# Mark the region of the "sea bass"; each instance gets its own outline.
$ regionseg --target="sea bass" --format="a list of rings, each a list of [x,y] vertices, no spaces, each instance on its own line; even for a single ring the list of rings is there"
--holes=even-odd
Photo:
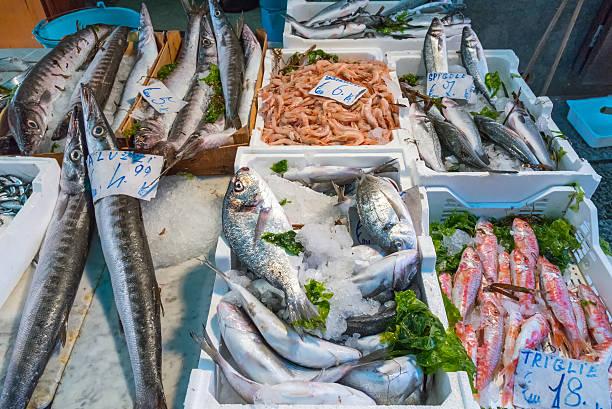
[[[77,291],[85,265],[88,252],[89,240],[93,219],[93,210],[90,194],[87,190],[87,171],[85,163],[84,142],[79,110],[74,108],[70,121],[64,156],[58,196],[53,215],[40,250],[39,259],[22,315],[21,320],[0,398],[0,408],[25,409],[43,372],[45,367],[59,340],[64,344],[66,337],[66,322]]]
[[[472,247],[467,246],[463,252],[458,269],[455,275],[452,291],[452,302],[459,310],[462,317],[466,317],[474,302],[480,287],[482,276],[482,266],[477,251]]]
[[[475,366],[477,365],[478,353],[478,339],[475,331],[472,325],[461,322],[457,322],[455,325],[455,332],[461,341],[462,345],[466,351],[468,355],[472,360]]]
[[[137,59],[126,81],[121,97],[119,105],[115,113],[112,125],[113,131],[117,131],[122,123],[129,110],[134,103],[138,95],[140,86],[144,85],[144,83],[157,57],[157,46],[149,13],[144,1],[141,6],[139,30],[138,33],[138,50]]]
[[[142,218],[139,199],[124,195],[113,195],[99,199],[94,205],[96,222],[104,256],[111,279],[116,306],[123,326],[135,382],[135,408],[144,409],[167,409],[162,383],[162,367],[160,315],[161,299]],[[91,154],[104,150],[119,150],[115,137],[92,93],[87,86],[82,86],[81,98],[85,123],[85,131],[88,150]]]
[[[364,228],[373,239],[386,251],[390,253],[396,251],[416,248],[416,232],[408,209],[394,185],[387,179],[365,174],[359,181],[356,194],[356,200],[359,217]]]
[[[546,144],[541,135],[539,130],[529,114],[522,106],[517,105],[512,110],[513,102],[508,102],[506,109],[506,115],[508,115],[508,125],[518,133],[530,149],[538,159],[540,163],[555,169],[555,165],[551,158]]]
[[[446,44],[446,36],[444,31],[444,27],[439,18],[434,18],[424,39],[423,52],[423,57],[427,74],[428,73],[444,73],[448,72],[448,60]]]
[[[313,39],[326,39],[343,38],[364,32],[367,29],[365,24],[351,22],[339,23],[318,27],[310,27],[301,24],[290,15],[286,15],[285,18],[291,25],[294,31],[304,38]]]
[[[219,57],[218,62],[223,90],[223,94],[225,101],[225,128],[231,127],[238,129],[243,126],[238,115],[238,105],[241,97],[243,81],[245,70],[245,63],[244,52],[238,37],[230,25],[220,5],[217,0],[209,0],[210,13],[217,44],[217,50]]]
[[[469,112],[460,107],[454,100],[447,98],[443,98],[442,103],[444,106],[443,112],[446,119],[454,125],[464,134],[472,149],[485,164],[489,165],[489,161],[488,157],[484,152],[481,138],[477,127]]]
[[[446,170],[443,162],[440,142],[434,126],[429,118],[425,114],[418,103],[411,103],[409,110],[409,117],[412,127],[412,136],[414,139],[421,157],[430,168],[438,172],[445,172]]]
[[[400,251],[374,262],[359,271],[351,277],[351,281],[358,287],[364,298],[368,298],[373,297],[382,292],[389,289],[396,291],[402,291],[406,289],[417,273],[419,268],[420,256],[418,251],[414,249]]]
[[[50,120],[54,113],[54,103],[66,89],[69,78],[75,74],[78,69],[87,63],[99,44],[110,32],[113,27],[105,25],[96,25],[87,27],[74,34],[64,37],[62,41],[39,61],[31,70],[20,86],[7,108],[7,112],[10,129],[23,155],[32,155],[36,152],[45,134]]]
[[[476,389],[483,390],[493,378],[493,373],[497,365],[501,355],[504,335],[504,326],[503,315],[494,298],[484,301],[484,303],[481,307],[481,318],[480,329],[483,335],[483,342],[478,348],[478,359],[476,379]]]
[[[485,135],[495,143],[503,148],[507,151],[514,157],[524,163],[536,165],[540,163],[535,155],[531,151],[527,145],[520,136],[514,131],[501,124],[495,120],[481,115],[474,115],[474,121],[479,131]]]
[[[251,269],[256,276],[264,278],[273,285],[285,292],[290,322],[294,322],[301,319],[310,319],[318,316],[318,312],[306,296],[298,279],[298,272],[291,263],[288,255],[284,249],[261,238],[264,233],[268,232],[277,234],[288,232],[292,227],[278,201],[264,180],[254,170],[244,167],[237,171],[229,185],[224,199],[222,211],[222,222],[224,235],[240,261]]]
[[[494,106],[491,101],[491,96],[485,84],[485,75],[489,72],[486,59],[483,48],[476,34],[470,26],[465,26],[463,29],[460,49],[462,63],[468,74],[473,77],[475,89],[482,94],[491,105]]]
[[[486,218],[480,218],[475,226],[476,232],[476,237],[478,242],[477,247],[478,252],[482,265],[484,275],[490,283],[498,282],[498,242],[493,230],[493,226]]]
[[[513,219],[512,232],[516,248],[521,251],[521,253],[527,257],[530,266],[534,269],[537,264],[539,256],[539,251],[538,242],[534,232],[529,223],[519,218]]]
[[[612,329],[607,314],[606,308],[592,289],[586,285],[580,284],[578,287],[578,294],[581,299],[585,301],[583,308],[585,313],[587,325],[590,333],[593,339],[598,345],[606,342],[612,340]]]

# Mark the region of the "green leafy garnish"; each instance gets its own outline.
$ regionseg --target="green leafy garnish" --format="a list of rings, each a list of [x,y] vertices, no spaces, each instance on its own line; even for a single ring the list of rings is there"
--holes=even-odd
[[[288,201],[287,198],[283,198],[279,203],[282,207],[283,206],[289,203],[292,203],[292,201]]]
[[[485,76],[485,84],[490,92],[491,92],[491,97],[495,97],[495,96],[503,84],[499,76],[499,74],[497,71],[493,73],[487,73]]]
[[[505,251],[509,253],[514,249],[514,240],[512,235],[510,232],[510,228],[506,226],[502,226],[494,225],[493,230],[498,240],[498,244],[504,247]]]
[[[555,130],[551,130],[552,133],[556,135],[554,136],[557,137],[567,140],[568,139],[566,135],[564,135],[561,131]]]
[[[447,317],[449,324],[449,328],[454,328],[456,323],[463,321],[463,319],[458,308],[457,308],[443,291],[441,291],[442,296],[445,309]]]
[[[186,177],[188,180],[192,180],[196,177],[192,174],[187,172],[178,172],[177,175]]]
[[[465,211],[460,212],[453,212],[447,219],[440,223],[436,222],[430,223],[430,235],[432,238],[436,252],[436,270],[439,272],[447,272],[453,276],[459,265],[462,253],[466,246],[458,253],[451,255],[446,247],[443,243],[443,237],[451,236],[455,233],[456,229],[460,229],[466,232],[473,237],[477,217]]]
[[[306,295],[313,305],[317,306],[319,314],[319,316],[310,320],[302,319],[296,321],[292,323],[294,326],[298,326],[309,329],[325,329],[326,319],[329,313],[330,308],[330,304],[329,300],[333,297],[334,293],[328,290],[324,287],[325,282],[319,282],[311,278],[308,283],[304,286]]]
[[[295,240],[296,232],[292,230],[285,232],[276,234],[268,232],[265,233],[260,237],[264,240],[268,242],[276,245],[285,249],[288,254],[297,255],[303,251],[303,247],[301,243],[300,243]]]
[[[545,257],[562,271],[566,269],[568,264],[571,262],[572,252],[580,248],[580,244],[575,236],[575,228],[563,219],[558,219],[554,220],[546,219],[539,223],[532,223],[531,225],[537,239],[540,252]]]
[[[518,74],[512,73],[510,73],[510,77],[513,78],[522,78],[522,76]]]
[[[597,304],[598,303],[589,300],[581,299],[580,301],[580,305],[584,308],[590,305],[596,306]]]
[[[55,153],[56,149],[60,148],[60,145],[58,143],[54,142],[53,143],[51,147],[51,153]]]
[[[278,162],[277,162],[272,165],[270,169],[276,173],[279,174],[281,174],[287,171],[288,167],[287,166],[287,160],[282,160]]]
[[[574,183],[567,184],[566,186],[570,186],[574,188],[575,192],[570,195],[570,201],[574,201],[574,203],[568,207],[572,210],[575,212],[579,211],[580,203],[584,201],[584,198],[585,194],[579,183],[574,182]]]
[[[412,354],[416,356],[416,361],[426,374],[432,374],[441,368],[447,372],[466,371],[471,382],[474,376],[476,369],[474,364],[463,347],[459,339],[452,328],[445,330],[441,322],[429,309],[426,304],[417,299],[413,291],[408,290],[395,293],[396,309],[395,323],[387,331],[381,335],[381,341],[390,343],[391,349],[390,356],[402,356]]]
[[[212,95],[209,106],[206,112],[205,119],[206,123],[212,123],[216,122],[219,117],[225,113],[225,103],[224,99],[222,95]]]
[[[157,74],[157,78],[161,80],[167,79],[170,74],[178,65],[178,63],[171,63],[165,65],[158,70]]]
[[[601,248],[605,255],[612,256],[612,250],[609,243],[604,239],[600,237],[599,241],[600,245]]]
[[[555,153],[554,151],[555,161],[558,167],[558,165],[560,161],[567,153],[561,146]]]
[[[476,216],[466,211],[453,211],[451,215],[450,215],[441,223],[434,222],[430,224],[430,231],[439,231],[446,236],[452,235],[455,231],[455,229],[460,229],[473,236],[476,223],[478,219]]]
[[[141,124],[137,122],[134,122],[130,127],[122,131],[124,138],[130,138],[136,134],[141,128]]]
[[[222,94],[222,87],[220,75],[220,70],[216,64],[211,63],[209,67],[209,71],[208,75],[200,80],[204,82],[213,88],[215,94]]]
[[[417,75],[410,73],[402,75],[399,79],[400,81],[407,82],[408,84],[412,86],[416,86],[417,85],[418,77]]]
[[[485,116],[495,120],[499,117],[500,113],[489,108],[485,106],[480,112],[471,112],[472,116],[478,115]]]
[[[308,51],[306,55],[307,59],[306,65],[316,64],[315,63],[320,60],[327,60],[336,63],[338,62],[338,55],[329,54],[322,50],[318,49],[319,50],[314,50]]]

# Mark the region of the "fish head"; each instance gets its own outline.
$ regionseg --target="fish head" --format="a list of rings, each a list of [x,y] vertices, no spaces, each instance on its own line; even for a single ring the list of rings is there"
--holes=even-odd
[[[434,17],[432,20],[430,27],[429,27],[427,35],[439,39],[445,37],[444,27],[441,21],[438,17]]]
[[[366,29],[366,25],[361,23],[358,23],[350,22],[345,25],[345,30],[344,35],[348,35],[361,33],[362,32]]]
[[[490,235],[494,234],[493,229],[493,225],[488,219],[480,217],[475,226],[477,232],[480,232],[486,235]]]
[[[12,134],[14,135],[19,148],[24,155],[30,155],[35,154],[46,131],[46,114],[42,106],[38,104],[24,104],[13,101],[7,108],[8,121]]]
[[[394,278],[393,285],[395,291],[402,291],[406,289],[418,271],[420,259],[419,251],[415,249],[410,249],[408,250],[403,250],[393,254],[396,258],[394,273]]]
[[[467,247],[466,247],[462,254],[461,259],[462,262],[472,263],[475,264],[480,263],[480,259],[477,252],[473,247],[469,246]]]
[[[221,301],[217,307],[218,320],[220,327],[227,327],[236,329],[242,332],[256,332],[250,321],[245,316],[237,306],[225,301]]]
[[[151,20],[147,7],[144,0],[141,5],[140,19],[139,24],[139,39],[138,44],[139,48],[144,49],[148,43],[155,40],[154,36],[154,32]],[[140,41],[141,37],[145,39],[145,41]]]
[[[403,250],[414,249],[416,245],[416,234],[411,224],[400,221],[400,222],[396,224],[389,230],[389,234],[388,236],[389,240],[388,247],[390,251],[394,252]]]
[[[221,7],[219,0],[208,0],[211,20],[216,32],[224,24],[228,24],[224,13]]]
[[[70,116],[69,124],[64,152],[64,156],[62,164],[62,173],[60,182],[63,189],[67,189],[72,191],[76,190],[80,191],[84,190],[87,177],[86,156],[86,148],[83,123],[80,107],[75,106]]]
[[[256,171],[247,167],[242,167],[236,172],[229,185],[226,194],[226,201],[228,206],[242,211],[247,210],[255,210],[263,202],[263,192],[262,185],[263,181]]]
[[[478,48],[478,44],[479,42],[478,38],[475,33],[470,26],[466,25],[463,29],[462,34],[462,42],[465,42],[465,45],[469,48]]]
[[[215,39],[213,32],[210,26],[209,20],[206,18],[202,18],[200,28],[200,45],[198,51],[198,64],[202,64],[208,62],[216,62],[217,58],[217,51]]]
[[[531,229],[530,224],[525,221],[519,218],[515,218],[513,221],[512,227],[512,231],[516,234],[520,234],[524,232],[529,232]]]
[[[91,90],[88,86],[83,84],[81,87],[81,98],[86,141],[88,152],[91,153],[107,150],[118,150],[117,142],[113,132]]]

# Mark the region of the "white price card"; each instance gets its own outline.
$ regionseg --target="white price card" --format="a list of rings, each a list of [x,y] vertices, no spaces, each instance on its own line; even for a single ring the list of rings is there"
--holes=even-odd
[[[427,94],[431,97],[445,97],[453,99],[462,99],[469,100],[474,91],[474,86],[473,77],[464,73],[427,73]]]
[[[139,199],[150,200],[155,197],[159,179],[163,164],[163,157],[161,156],[137,153],[130,151],[107,150],[89,154],[87,162],[92,194],[94,202],[104,197],[112,195],[128,195]]]
[[[163,114],[168,113],[177,113],[182,107],[186,105],[186,102],[176,96],[160,81],[152,79],[148,86],[142,86],[140,92],[144,99],[158,112]]]
[[[543,409],[571,409],[575,408],[586,409],[610,409],[610,395],[608,375],[608,365],[565,358],[560,356],[522,348],[519,355],[519,360],[514,379],[514,389],[513,402],[516,407]]]
[[[333,77],[325,75],[319,82],[318,85],[309,92],[309,94],[333,99],[345,105],[353,105],[367,90],[365,87],[358,85]]]

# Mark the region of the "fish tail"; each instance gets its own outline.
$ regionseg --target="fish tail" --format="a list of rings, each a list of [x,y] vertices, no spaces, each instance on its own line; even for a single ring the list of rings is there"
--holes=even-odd
[[[398,170],[396,166],[397,164],[397,158],[393,158],[385,162],[373,169],[371,173],[376,174],[374,173],[393,172],[397,172]]]
[[[319,315],[318,311],[314,305],[309,300],[304,292],[301,290],[286,293],[287,307],[289,315],[289,321],[292,323],[301,319],[309,320],[320,316]]]
[[[234,118],[230,119],[226,119],[225,126],[226,129],[233,127],[233,128],[238,129],[242,128],[242,124],[240,119],[237,114]]]
[[[202,326],[202,334],[201,336],[193,332],[190,332],[190,335],[194,341],[198,344],[200,348],[210,356],[212,360],[218,363],[222,360],[222,358],[216,348],[213,347],[213,343],[208,334],[203,323]]]
[[[187,15],[198,14],[204,14],[208,12],[208,7],[205,3],[199,4],[197,4],[195,0],[180,0],[184,10]]]
[[[297,23],[298,23],[296,19],[290,15],[288,14],[283,14],[284,19],[290,22]]]

